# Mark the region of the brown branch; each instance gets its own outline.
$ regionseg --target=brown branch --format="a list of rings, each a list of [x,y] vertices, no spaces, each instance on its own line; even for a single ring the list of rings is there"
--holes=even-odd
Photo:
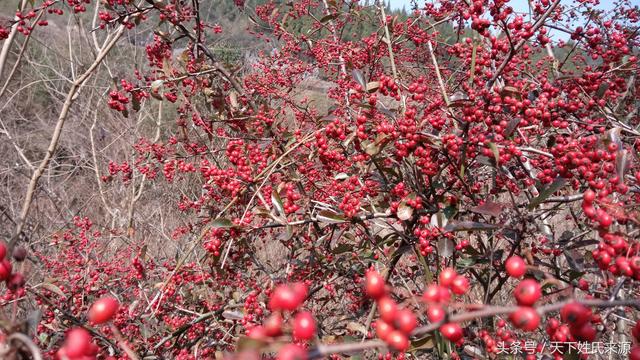
[[[18,22],[20,18],[16,16],[14,18],[14,22],[11,26],[11,30],[9,36],[4,41],[2,49],[0,51],[0,78],[2,78],[2,74],[8,58],[9,52],[15,38],[17,32]],[[18,5],[18,10],[22,11],[25,7],[27,3],[27,0],[21,0],[19,7]]]
[[[125,340],[123,336],[119,330],[115,325],[111,324],[110,323],[110,328],[114,335],[120,348],[124,351],[131,360],[139,360],[139,358],[135,352],[127,345]]]
[[[112,38],[101,51],[88,69],[78,78],[73,82],[71,88],[68,92],[64,103],[60,113],[44,158],[32,175],[28,186],[18,221],[13,235],[8,246],[10,251],[16,244],[25,225],[38,184],[41,177],[47,168],[57,148],[62,131],[71,107],[77,98],[80,90],[117,42],[127,27],[121,24]]]

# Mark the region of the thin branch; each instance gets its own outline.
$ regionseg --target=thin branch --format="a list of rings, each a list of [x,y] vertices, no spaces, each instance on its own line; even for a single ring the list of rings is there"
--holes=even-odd
[[[112,38],[102,50],[88,69],[79,77],[74,81],[67,95],[59,116],[44,158],[36,170],[31,177],[15,231],[9,243],[9,249],[13,249],[16,244],[23,229],[40,179],[50,162],[57,149],[62,130],[66,121],[71,107],[75,101],[82,87],[101,63],[109,52],[115,45],[127,27],[121,24]]]

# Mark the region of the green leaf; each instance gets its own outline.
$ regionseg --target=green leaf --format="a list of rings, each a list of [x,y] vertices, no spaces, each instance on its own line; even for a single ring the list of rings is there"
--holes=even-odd
[[[330,21],[338,17],[338,14],[328,14],[320,19],[321,24],[322,23],[325,23]]]
[[[497,167],[499,164],[499,151],[496,144],[492,142],[488,144],[488,146],[492,152],[494,156],[495,164]]]
[[[141,107],[140,100],[135,96],[133,96],[132,99],[132,107],[134,111],[139,111]]]
[[[434,337],[431,335],[429,335],[423,338],[417,339],[411,342],[411,347],[409,351],[424,350],[432,349],[435,345]]]
[[[322,210],[324,211],[320,211],[316,217],[317,220],[324,223],[341,223],[346,222],[347,218],[334,212],[327,210]]]
[[[470,68],[470,82],[469,80],[470,85],[472,85],[474,80],[475,74],[476,59],[477,49],[477,44],[474,42],[472,50],[472,54]]]
[[[527,208],[531,210],[543,202],[554,193],[563,187],[566,183],[566,179],[559,177],[557,177],[553,182],[540,193],[537,197],[532,199],[529,204]]]
[[[271,197],[272,205],[276,208],[278,215],[284,217],[285,213],[283,203],[281,198],[276,190],[275,189],[272,193]]]
[[[475,258],[471,257],[467,258],[461,258],[457,260],[457,265],[462,268],[467,268],[472,266],[476,264],[476,262]]]
[[[334,254],[339,254],[349,252],[354,248],[351,245],[347,244],[340,244],[333,249],[330,251]]]
[[[231,228],[235,226],[235,225],[231,220],[224,218],[216,218],[218,219],[214,219],[211,223],[211,227],[214,228]]]
[[[337,174],[334,178],[336,180],[344,180],[349,178],[349,175],[345,173],[341,173]]]

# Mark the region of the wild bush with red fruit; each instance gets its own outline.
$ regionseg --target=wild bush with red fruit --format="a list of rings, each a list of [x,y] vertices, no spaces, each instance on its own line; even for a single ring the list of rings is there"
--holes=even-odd
[[[74,217],[74,225],[51,235],[46,242],[19,244],[17,233],[1,250],[0,277],[6,284],[1,308],[13,321],[40,313],[32,330],[2,324],[6,356],[26,357],[37,352],[62,359],[224,358],[337,359],[360,353],[377,359],[497,357],[517,346],[527,358],[590,357],[569,344],[628,342],[630,359],[639,357],[640,205],[640,127],[638,75],[639,8],[621,0],[613,10],[604,10],[592,1],[531,0],[526,14],[516,12],[508,1],[443,0],[418,6],[406,17],[388,15],[384,5],[341,0],[235,3],[251,21],[250,32],[277,50],[262,53],[248,66],[236,70],[218,59],[210,46],[226,29],[203,20],[200,1],[105,1],[96,13],[97,31],[154,29],[153,39],[145,48],[148,63],[134,66],[105,91],[105,105],[125,118],[135,115],[145,103],[172,109],[171,123],[154,138],[141,138],[132,145],[133,156],[111,159],[100,186],[144,191],[144,185],[171,188],[172,209],[185,219],[167,239],[136,236],[131,226],[125,232],[97,219]],[[16,14],[15,27],[26,36],[45,18],[71,10],[82,15],[94,2],[70,0],[33,3],[33,12]],[[357,25],[374,22],[372,33],[357,34]],[[319,83],[326,93],[308,91]],[[17,245],[29,247],[16,256]],[[17,265],[27,257],[32,265]],[[0,26],[0,38],[9,36]]]

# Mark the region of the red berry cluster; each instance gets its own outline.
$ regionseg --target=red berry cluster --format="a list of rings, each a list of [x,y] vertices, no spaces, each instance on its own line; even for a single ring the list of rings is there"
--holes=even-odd
[[[380,319],[375,322],[376,335],[394,349],[398,351],[403,352],[408,349],[410,344],[408,338],[417,326],[417,319],[413,312],[406,308],[401,308],[388,294],[384,278],[377,272],[371,269],[367,271],[365,281],[365,291],[368,296],[376,300],[378,311],[380,315]]]
[[[262,340],[281,336],[284,332],[285,314],[295,312],[291,321],[290,325],[292,332],[293,339],[298,342],[309,341],[315,336],[316,330],[316,322],[312,314],[308,311],[300,311],[299,309],[308,296],[308,287],[304,283],[298,282],[291,284],[280,284],[272,291],[268,306],[273,313],[265,319],[262,324],[249,328],[246,334],[252,338]],[[287,344],[280,349],[277,356],[277,360],[305,360],[307,357],[307,352],[303,347],[297,344]]]
[[[24,276],[19,272],[13,272],[13,267],[10,261],[7,257],[7,248],[4,243],[0,242],[0,281],[4,281],[7,287],[10,291],[4,294],[3,299],[8,301],[14,298],[24,296],[25,292],[24,287],[26,282]],[[14,249],[13,254],[13,259],[18,262],[21,262],[25,260],[27,253],[25,248],[19,246]]]

